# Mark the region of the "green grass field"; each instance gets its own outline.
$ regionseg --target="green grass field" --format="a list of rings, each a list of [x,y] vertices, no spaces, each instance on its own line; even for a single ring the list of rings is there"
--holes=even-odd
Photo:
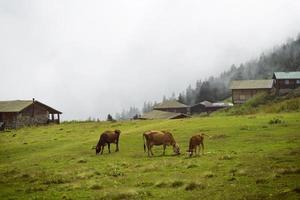
[[[231,199],[300,199],[300,112],[294,113],[264,114],[237,116],[218,116],[175,120],[131,121],[111,123],[106,122],[80,123],[66,123],[59,125],[26,128],[0,133],[0,199]],[[148,158],[143,149],[142,132],[150,130],[170,130],[183,151],[180,156],[173,156],[171,147],[167,148],[166,156],[162,156],[162,147],[154,147],[154,157]],[[114,153],[115,145],[111,147],[113,152],[109,155],[106,147],[103,156],[97,156],[92,148],[98,141],[100,134],[107,129],[118,129],[122,131],[120,139],[120,152]],[[205,155],[188,158],[186,152],[188,145],[189,138],[200,131],[213,137],[205,140]]]

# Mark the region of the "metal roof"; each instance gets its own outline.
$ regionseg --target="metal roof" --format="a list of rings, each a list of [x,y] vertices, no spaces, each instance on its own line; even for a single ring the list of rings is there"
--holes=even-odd
[[[297,71],[293,72],[274,72],[273,77],[273,79],[300,79],[300,71]]]
[[[165,111],[153,110],[153,111],[146,113],[141,116],[141,119],[173,119],[179,117],[189,117],[189,116],[182,113],[166,112]]]
[[[271,79],[272,80],[246,80],[232,81],[230,87],[230,89],[271,89],[273,86],[273,82],[275,82]]]
[[[188,106],[179,102],[175,100],[169,100],[165,101],[161,103],[154,107],[154,109],[165,108],[187,108]]]
[[[21,111],[32,104],[33,102],[33,100],[14,100],[10,101],[0,101],[0,112],[19,112]],[[53,113],[60,113],[61,115],[61,112],[50,107],[38,101],[34,101],[34,103],[38,103],[44,107],[46,107],[47,110]]]

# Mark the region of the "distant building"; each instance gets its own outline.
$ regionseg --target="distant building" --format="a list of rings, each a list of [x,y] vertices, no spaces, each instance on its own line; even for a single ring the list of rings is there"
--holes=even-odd
[[[272,91],[273,85],[274,80],[241,80],[237,81],[232,81],[230,88],[232,91],[232,103],[235,104],[241,104],[245,102],[257,94],[261,92],[268,92]]]
[[[300,87],[300,71],[295,71],[297,72],[274,72],[273,77],[277,94],[281,94],[286,93],[298,87]]]
[[[186,105],[179,102],[175,100],[168,100],[161,103],[154,107],[154,110],[158,110],[162,111],[171,112],[187,114],[189,113],[189,106]]]
[[[181,113],[169,112],[157,110],[153,110],[153,111],[143,114],[139,119],[174,119],[187,118],[191,116]]]
[[[220,109],[231,107],[233,105],[230,103],[225,103],[221,102],[217,103],[212,103],[208,101],[205,101],[201,102],[190,107],[191,114],[198,114],[206,112],[206,113],[210,113]]]
[[[25,126],[34,125],[38,125],[52,123],[60,123],[60,116],[61,112],[50,107],[40,102],[33,99],[34,100],[26,100],[4,101],[0,101],[0,123],[3,122],[6,128],[17,128]],[[56,114],[56,119],[55,117]]]

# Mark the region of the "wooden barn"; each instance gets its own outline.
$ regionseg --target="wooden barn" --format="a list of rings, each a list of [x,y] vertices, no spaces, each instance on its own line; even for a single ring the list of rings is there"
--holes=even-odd
[[[190,110],[191,114],[210,113],[216,111],[220,109],[227,108],[233,106],[231,103],[226,103],[220,102],[216,103],[212,103],[208,101],[204,101],[202,102],[201,102],[192,106],[191,106]]]
[[[17,128],[25,126],[36,125],[40,125],[44,124],[55,123],[60,124],[60,114],[63,113],[51,107],[33,99],[34,100],[24,100],[4,101],[0,101],[0,124],[4,124],[5,128]]]
[[[175,100],[168,100],[161,103],[154,107],[154,110],[158,110],[162,111],[178,113],[188,114],[189,112],[189,106],[186,105],[179,102]]]
[[[297,72],[275,72],[274,71],[273,76],[276,92],[278,94],[283,94],[288,92],[298,87],[300,87],[300,71],[295,71]]]
[[[273,80],[241,80],[237,81],[232,81],[230,88],[232,91],[232,103],[235,104],[241,104],[245,102],[257,94],[261,92],[268,92],[272,91],[273,87]]]

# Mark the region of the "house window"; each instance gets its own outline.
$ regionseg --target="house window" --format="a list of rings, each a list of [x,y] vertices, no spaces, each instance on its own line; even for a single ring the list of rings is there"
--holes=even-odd
[[[285,80],[284,83],[285,85],[289,85],[289,80]]]
[[[300,84],[300,80],[296,80],[296,84]]]
[[[244,95],[240,95],[240,100],[245,100],[246,98],[246,96]]]

